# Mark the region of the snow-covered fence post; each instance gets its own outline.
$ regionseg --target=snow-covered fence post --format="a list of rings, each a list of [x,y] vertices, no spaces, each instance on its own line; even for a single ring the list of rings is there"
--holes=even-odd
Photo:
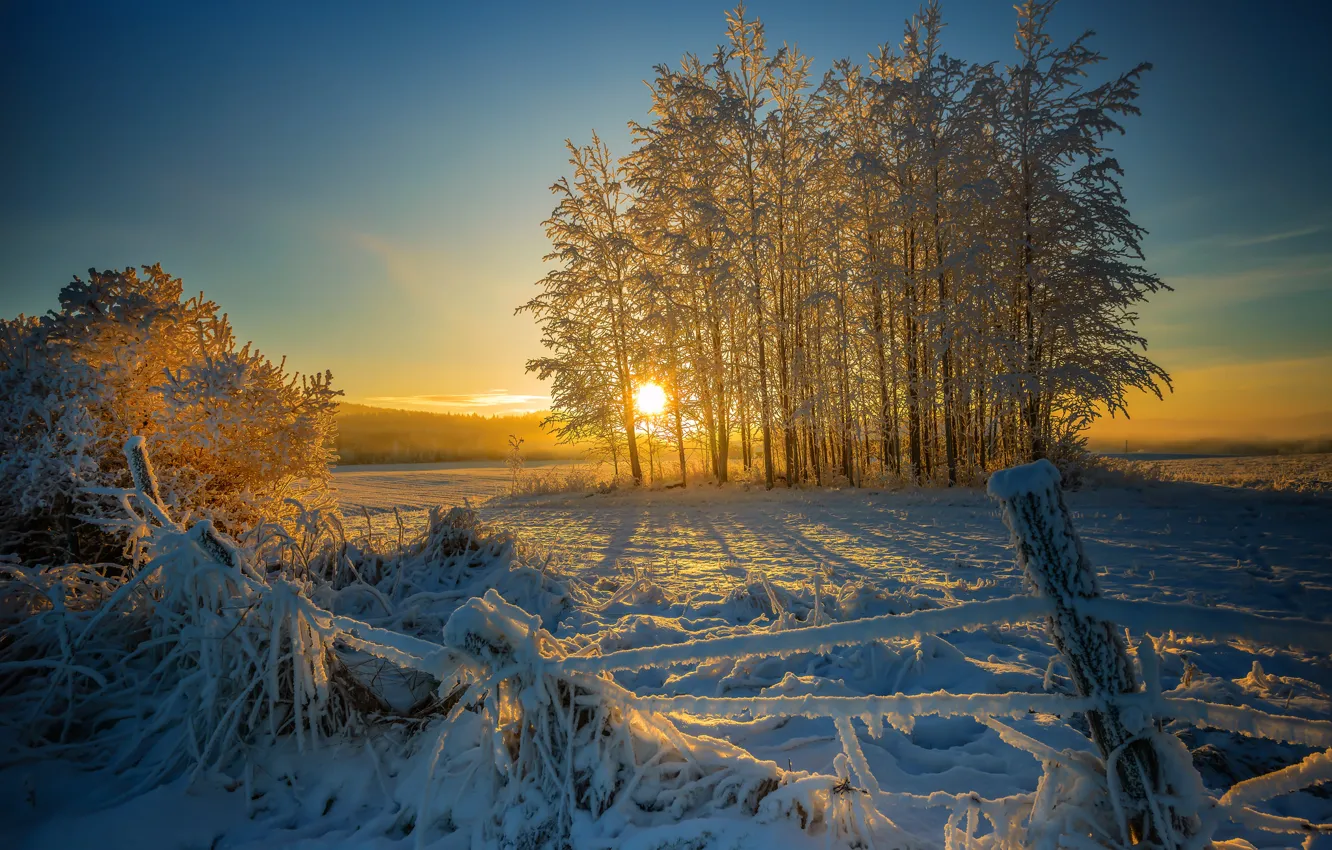
[[[1047,621],[1052,640],[1065,659],[1079,695],[1095,698],[1099,707],[1086,713],[1092,736],[1107,765],[1107,780],[1117,807],[1122,803],[1132,843],[1147,841],[1158,846],[1177,846],[1197,829],[1197,812],[1176,812],[1168,806],[1169,792],[1160,773],[1161,760],[1149,734],[1152,720],[1139,711],[1121,712],[1114,697],[1138,691],[1131,659],[1114,623],[1078,614],[1077,601],[1098,597],[1099,589],[1094,572],[1075,529],[1060,488],[1060,473],[1052,463],[1045,459],[997,472],[990,477],[987,492],[1001,503],[1003,515],[1017,551],[1017,560],[1034,592],[1050,601],[1053,609]],[[1120,791],[1114,792],[1117,777]]]

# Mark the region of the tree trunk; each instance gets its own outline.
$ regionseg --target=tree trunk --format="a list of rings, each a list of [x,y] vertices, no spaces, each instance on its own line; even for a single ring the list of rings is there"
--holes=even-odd
[[[908,227],[904,233],[904,257],[906,301],[905,309],[907,368],[906,380],[907,390],[908,437],[911,467],[908,477],[913,483],[920,483],[922,470],[922,443],[919,391],[919,356],[917,336],[917,305],[914,262],[914,231]]]
[[[622,407],[623,425],[628,437],[628,452],[631,475],[636,485],[642,483],[642,472],[636,438],[635,415],[632,388],[629,384],[627,376],[622,382]]]

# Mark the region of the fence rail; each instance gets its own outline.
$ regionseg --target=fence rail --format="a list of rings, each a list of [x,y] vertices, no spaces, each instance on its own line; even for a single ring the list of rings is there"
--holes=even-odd
[[[879,789],[849,725],[852,717],[928,716],[973,718],[997,730],[1006,742],[1044,761],[1059,761],[1060,753],[996,721],[997,717],[1018,719],[1032,713],[1061,716],[1095,710],[1103,704],[1098,697],[1048,693],[955,694],[943,691],[910,695],[730,697],[639,695],[602,677],[613,671],[703,663],[725,657],[779,656],[917,635],[1021,623],[1050,615],[1050,605],[1038,597],[1012,597],[939,609],[769,633],[729,637],[614,652],[601,656],[547,658],[546,671],[593,687],[609,699],[650,715],[686,715],[720,717],[824,717],[832,719],[860,783]],[[1141,623],[1215,639],[1240,639],[1286,644],[1321,652],[1332,638],[1332,625],[1315,621],[1267,617],[1228,611],[1224,622],[1217,621],[1218,608],[1100,599],[1086,605],[1086,616],[1129,620],[1145,633]],[[1163,695],[1157,682],[1149,681],[1140,692],[1114,695],[1113,702],[1120,709],[1135,708],[1154,718],[1172,718],[1248,736],[1332,750],[1332,721],[1275,714],[1252,708]],[[1213,803],[1212,816],[1222,813],[1253,828],[1284,833],[1332,833],[1332,827],[1253,811],[1251,805],[1332,778],[1332,752],[1319,752],[1284,770],[1238,783]],[[393,663],[439,678],[457,665],[456,652],[439,644],[376,628],[347,617],[328,615],[323,619],[348,645]],[[877,791],[871,795],[882,800],[905,799],[932,806],[974,805],[974,795],[937,793],[928,796]]]

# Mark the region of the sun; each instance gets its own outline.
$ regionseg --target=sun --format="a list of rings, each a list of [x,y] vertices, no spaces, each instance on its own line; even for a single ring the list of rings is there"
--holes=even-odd
[[[647,382],[639,386],[635,398],[635,408],[641,414],[652,416],[660,414],[666,407],[666,395],[662,387],[652,382]]]

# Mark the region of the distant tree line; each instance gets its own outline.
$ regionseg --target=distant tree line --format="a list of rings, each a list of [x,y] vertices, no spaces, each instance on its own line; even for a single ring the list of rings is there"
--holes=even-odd
[[[337,416],[336,447],[339,464],[404,463],[506,459],[510,453],[510,434],[524,440],[523,457],[534,460],[575,457],[582,450],[558,444],[555,438],[541,429],[543,415],[538,413],[493,415],[397,410],[354,404],[341,404]]]
[[[760,467],[766,483],[897,480],[950,483],[976,478],[993,468],[1075,449],[1081,431],[1099,414],[1122,412],[1131,387],[1159,395],[1169,376],[1146,356],[1134,308],[1165,285],[1142,266],[1141,229],[1130,218],[1120,186],[1121,170],[1105,141],[1136,108],[1142,65],[1093,86],[1087,75],[1103,57],[1089,46],[1090,32],[1060,47],[1047,34],[1053,2],[1023,2],[1018,11],[1013,64],[971,64],[943,52],[941,8],[932,1],[908,22],[899,47],[882,46],[864,65],[841,60],[815,82],[810,59],[791,46],[769,49],[762,24],[739,7],[727,15],[727,40],[710,59],[687,54],[678,67],[656,67],[649,122],[632,124],[633,150],[617,160],[595,134],[588,146],[569,145],[573,175],[554,184],[558,205],[545,225],[555,265],[523,310],[534,315],[548,352],[527,367],[551,382],[553,427],[566,441],[592,441],[641,479],[637,434],[653,427],[686,469],[689,452],[719,481],[726,481],[736,449],[743,468]],[[668,394],[667,412],[645,424],[632,405],[635,387],[648,380],[661,384]]]

